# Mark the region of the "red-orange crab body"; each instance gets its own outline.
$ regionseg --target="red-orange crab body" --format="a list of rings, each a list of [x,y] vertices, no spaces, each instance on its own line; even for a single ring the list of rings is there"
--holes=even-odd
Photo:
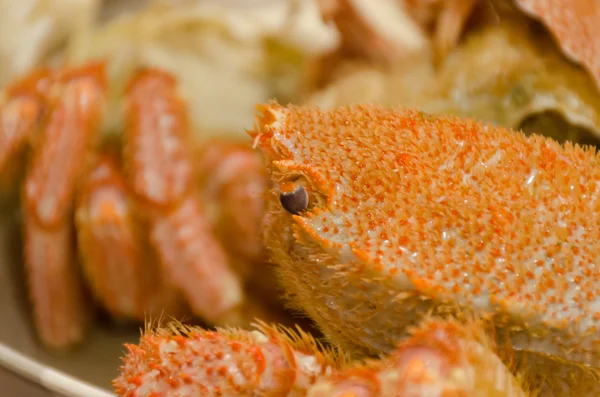
[[[391,352],[400,337],[423,316],[473,313],[493,323],[501,336],[506,336],[515,350],[544,358],[538,368],[550,368],[558,362],[595,371],[600,367],[598,344],[600,340],[600,303],[597,296],[599,242],[600,157],[594,149],[568,145],[564,149],[557,142],[538,136],[526,138],[523,134],[453,117],[433,117],[414,111],[389,109],[375,106],[358,106],[322,111],[316,108],[272,105],[263,106],[254,140],[265,156],[275,186],[268,200],[268,215],[265,222],[265,243],[280,270],[280,279],[291,303],[315,320],[329,340],[351,352],[375,354]],[[280,187],[293,182],[310,195],[306,208],[291,214],[280,201]]]
[[[0,113],[0,172],[7,183],[15,179],[14,167],[30,146],[32,150],[23,185],[24,257],[37,331],[45,345],[57,348],[69,346],[81,340],[89,317],[83,285],[79,279],[78,258],[82,259],[83,273],[95,298],[115,317],[143,321],[146,315],[180,312],[183,297],[194,314],[213,324],[239,323],[245,320],[245,281],[232,264],[231,247],[244,247],[245,251],[235,254],[235,262],[258,262],[260,247],[248,247],[251,242],[223,245],[215,227],[223,218],[244,230],[239,235],[257,234],[262,214],[262,196],[267,180],[260,160],[250,147],[234,142],[217,142],[210,159],[201,157],[202,167],[195,166],[196,145],[187,117],[187,109],[177,90],[176,80],[166,72],[154,69],[140,70],[132,76],[124,96],[126,123],[122,137],[106,137],[99,128],[105,115],[107,85],[104,62],[94,62],[82,66],[35,71],[7,89]],[[245,200],[244,212],[228,197],[226,215],[206,213],[205,207],[219,207],[214,203],[231,194],[230,183]],[[215,172],[209,195],[204,193],[198,175],[210,169]],[[229,172],[219,172],[221,163],[244,164],[244,168],[227,166]]]
[[[255,144],[263,152],[273,185],[267,196],[268,210],[264,223],[264,241],[273,261],[278,264],[280,281],[290,303],[313,318],[335,349],[325,352],[311,337],[260,324],[258,332],[222,330],[218,333],[182,327],[143,334],[140,346],[130,346],[119,376],[113,383],[118,394],[130,397],[148,396],[151,390],[161,396],[218,395],[414,397],[448,396],[515,397],[550,396],[596,396],[600,392],[598,350],[597,259],[600,255],[599,239],[600,155],[593,149],[570,145],[564,147],[549,138],[531,136],[469,120],[369,105],[322,110],[312,107],[283,106],[273,103],[261,106],[253,135]],[[388,355],[376,362],[346,364],[336,348],[356,357]]]

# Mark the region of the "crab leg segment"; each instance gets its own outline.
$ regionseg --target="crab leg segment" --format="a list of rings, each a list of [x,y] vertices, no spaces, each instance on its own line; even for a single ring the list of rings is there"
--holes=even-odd
[[[262,325],[259,332],[221,330],[216,332],[185,328],[176,332],[164,330],[142,336],[140,345],[127,345],[128,352],[118,378],[112,382],[118,396],[136,397],[147,396],[255,396],[362,397],[492,397],[530,397],[518,378],[513,375],[495,353],[493,344],[475,321],[464,326],[453,320],[429,319],[408,336],[388,358],[340,369],[344,358],[332,352],[322,353],[319,345],[309,335],[272,328]]]
[[[219,141],[210,141],[204,145],[198,154],[197,166],[200,179],[202,195],[208,203],[219,203],[214,207],[222,209],[218,211],[209,211],[211,216],[216,218],[212,223],[218,225],[218,231],[232,252],[251,260],[258,260],[263,252],[261,233],[261,225],[265,210],[264,205],[264,197],[269,181],[264,165],[257,151],[246,145]],[[236,239],[226,237],[236,235]]]
[[[242,301],[243,295],[239,279],[226,265],[228,260],[225,253],[212,235],[210,225],[206,220],[198,199],[190,196],[185,202],[170,214],[157,218],[151,230],[151,240],[159,253],[160,260],[167,268],[174,283],[184,291],[191,307],[194,312],[200,314],[206,320],[216,324],[232,321],[237,321],[235,310]],[[234,318],[226,318],[229,313]]]
[[[137,397],[148,396],[163,397],[227,396],[231,397],[257,395],[266,397],[303,395],[317,377],[328,372],[336,365],[332,357],[319,353],[316,342],[303,333],[294,340],[280,330],[263,326],[262,332],[252,331],[226,331],[214,332],[197,329],[185,329],[172,332],[166,330],[143,336],[140,345],[127,345],[128,353],[121,368],[121,375],[112,382],[118,396]]]
[[[36,149],[25,183],[24,196],[26,206],[41,225],[48,228],[55,227],[65,218],[73,199],[76,180],[81,174],[81,165],[89,152],[101,114],[106,86],[104,79],[104,66],[100,64],[91,64],[84,67],[67,71],[60,77],[57,85],[53,87],[55,98],[51,98],[52,112],[40,144]]]
[[[504,397],[525,397],[529,395],[518,381],[494,352],[491,342],[475,325],[462,325],[453,321],[427,320],[386,359],[364,366],[342,370],[329,377],[322,377],[308,392],[308,397],[350,396],[357,397],[431,397],[435,396]]]
[[[24,218],[24,248],[25,264],[29,287],[30,296],[33,303],[34,317],[36,328],[42,343],[46,346],[57,349],[65,348],[82,340],[89,317],[86,313],[84,294],[79,277],[79,270],[73,250],[74,235],[69,218],[63,219],[59,227],[51,230],[47,230],[39,224],[35,218],[28,214]]]
[[[443,0],[439,6],[441,9],[437,18],[434,34],[433,42],[436,53],[437,61],[442,62],[446,56],[458,43],[460,36],[469,17],[478,2],[475,0]]]
[[[24,256],[34,313],[34,320],[43,344],[56,348],[63,348],[81,340],[88,317],[85,312],[83,287],[79,279],[79,271],[74,254],[74,239],[71,220],[71,208],[76,181],[80,174],[81,165],[93,140],[96,125],[100,112],[104,90],[103,67],[96,64],[69,71],[61,76],[57,85],[52,87],[58,97],[54,98],[50,116],[40,141],[36,146],[32,163],[25,180],[24,199],[27,210],[24,226],[25,241]]]
[[[161,71],[146,70],[134,76],[128,90],[127,124],[124,156],[131,183],[139,201],[146,204],[151,217],[150,236],[161,262],[174,285],[181,289],[195,314],[212,323],[220,324],[240,321],[240,308],[244,298],[241,282],[230,267],[226,252],[214,235],[203,205],[196,196],[193,186],[192,144],[185,107],[177,95],[175,83],[171,76]]]
[[[23,154],[35,132],[39,128],[43,113],[44,98],[51,81],[51,72],[44,69],[30,74],[6,90],[0,109],[0,175],[6,176],[7,171],[17,158]]]
[[[89,281],[94,294],[114,317],[144,319],[144,308],[152,285],[147,285],[152,273],[158,279],[157,269],[147,266],[143,258],[141,243],[124,181],[114,160],[108,156],[102,156],[98,160],[87,177],[86,182],[77,201],[76,220],[78,238],[84,273]]]
[[[127,120],[127,139],[124,156],[133,188],[138,197],[157,207],[166,207],[177,204],[189,191],[192,183],[193,169],[191,161],[191,138],[188,125],[187,113],[183,101],[176,95],[176,81],[170,74],[150,68],[139,73],[132,78],[127,94],[128,99]]]

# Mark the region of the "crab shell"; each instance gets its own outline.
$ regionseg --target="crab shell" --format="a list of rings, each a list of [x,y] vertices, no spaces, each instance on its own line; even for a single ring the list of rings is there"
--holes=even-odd
[[[519,133],[453,117],[432,117],[420,112],[365,105],[323,110],[309,107],[281,106],[274,103],[261,107],[262,116],[258,117],[254,143],[264,152],[275,188],[268,195],[268,213],[265,223],[265,243],[279,269],[280,279],[291,303],[313,318],[330,341],[355,354],[389,353],[411,325],[431,312],[439,315],[473,313],[492,322],[516,350],[592,368],[600,366],[600,356],[596,347],[600,341],[600,301],[597,295],[599,244],[600,158],[593,150],[570,145],[564,148],[551,139]],[[306,205],[291,212],[281,196],[292,190],[309,195]]]

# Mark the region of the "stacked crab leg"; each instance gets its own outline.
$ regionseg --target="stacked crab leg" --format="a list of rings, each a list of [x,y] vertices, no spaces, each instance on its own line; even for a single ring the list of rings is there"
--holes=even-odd
[[[105,88],[104,70],[101,65],[93,64],[86,67],[57,74],[46,98],[47,108],[52,109],[39,141],[34,143],[34,153],[23,185],[24,217],[24,257],[27,270],[31,298],[34,303],[34,319],[41,339],[46,346],[59,347],[80,341],[83,336],[88,317],[86,311],[83,287],[78,278],[77,258],[72,248],[74,236],[71,221],[76,182],[81,176],[80,166],[93,144],[96,129],[102,115],[102,106]]]
[[[106,103],[105,65],[99,62],[64,69],[34,72],[8,90],[0,115],[0,172],[4,181],[12,181],[15,165],[33,148],[22,189],[25,245],[24,259],[36,326],[44,346],[63,349],[83,340],[89,317],[89,304],[83,281],[87,281],[93,296],[114,318],[142,321],[161,314],[180,315],[188,308],[207,323],[219,325],[240,325],[266,314],[259,305],[247,300],[244,282],[257,269],[241,264],[260,261],[261,247],[255,231],[262,216],[262,196],[247,192],[255,188],[262,193],[266,177],[262,164],[251,148],[223,142],[212,144],[202,152],[198,168],[194,164],[197,152],[191,133],[184,103],[178,94],[176,81],[170,74],[156,69],[138,70],[131,78],[125,94],[125,127],[122,136],[103,135],[100,128]],[[220,241],[231,227],[237,228],[246,240],[227,245]],[[221,199],[231,207],[211,215],[208,202]],[[205,184],[199,183],[198,170],[212,174]],[[236,210],[240,205],[246,205],[251,220]],[[228,226],[215,227],[215,221],[227,220]],[[235,195],[242,203],[234,205]],[[84,272],[78,268],[80,258]]]
[[[153,69],[139,74],[133,79],[128,91],[126,138],[124,156],[134,196],[151,218],[150,239],[171,280],[180,288],[193,311],[211,323],[239,322],[241,314],[239,310],[244,300],[244,294],[240,280],[230,267],[227,254],[213,235],[201,201],[194,187],[194,169],[192,163],[192,144],[185,107],[176,94],[176,81],[169,75]]]
[[[144,222],[135,210],[135,205],[128,195],[128,190],[125,179],[121,174],[118,159],[108,151],[97,156],[84,182],[78,199],[75,221],[84,274],[94,294],[112,316],[118,319],[135,319],[143,321],[146,315],[154,316],[163,311],[174,314],[179,312],[178,307],[182,303],[178,294],[162,277],[152,249],[143,232]]]
[[[260,324],[258,331],[227,331],[215,332],[183,327],[176,327],[143,336],[140,345],[126,345],[129,353],[124,360],[120,376],[112,382],[118,395],[129,397],[156,396],[239,396],[378,397],[480,396],[515,397],[530,396],[519,378],[513,375],[496,354],[496,347],[486,335],[480,323],[460,324],[454,320],[440,320],[430,319],[411,332],[411,336],[400,342],[395,351],[386,359],[357,364],[345,364],[345,359],[335,351],[323,349],[314,339],[306,334]]]

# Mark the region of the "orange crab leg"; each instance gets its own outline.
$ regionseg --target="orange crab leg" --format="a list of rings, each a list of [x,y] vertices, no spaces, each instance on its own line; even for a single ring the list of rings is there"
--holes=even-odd
[[[437,61],[441,62],[454,47],[458,44],[461,34],[470,15],[477,4],[477,0],[451,0],[442,2],[440,12],[436,23],[433,40],[436,53]]]
[[[241,320],[237,317],[239,305],[243,302],[244,293],[242,289],[241,282],[235,273],[229,268],[227,255],[212,234],[212,229],[203,212],[199,199],[191,196],[174,211],[156,219],[150,231],[150,237],[158,252],[161,261],[166,267],[172,281],[182,289],[193,311],[207,321],[215,324],[230,323],[236,323]]]
[[[44,109],[44,98],[52,79],[52,72],[46,69],[41,69],[30,74],[8,88],[5,92],[4,102],[0,108],[0,174],[5,179],[12,172],[11,165],[15,165],[15,160],[23,154],[34,134],[39,129]]]
[[[518,377],[513,375],[496,354],[494,344],[483,332],[479,323],[472,322],[463,325],[454,320],[429,319],[411,333],[388,358],[342,369],[345,359],[334,351],[322,352],[319,345],[310,336],[261,325],[258,332],[221,330],[214,332],[191,328],[164,330],[142,336],[140,345],[127,345],[128,353],[121,368],[121,374],[112,382],[117,395],[127,397],[185,395],[226,396],[265,396],[352,397],[394,397],[467,396],[526,397],[530,395]]]
[[[24,221],[24,256],[30,296],[33,303],[34,315],[34,322],[41,341],[48,347],[59,349],[69,346],[82,340],[89,317],[86,313],[84,292],[79,277],[79,271],[74,253],[73,246],[74,235],[69,219],[64,219],[61,226],[50,231],[40,226],[35,218],[26,213]]]
[[[482,333],[480,327],[475,323],[463,325],[454,320],[427,320],[408,338],[402,341],[396,350],[384,360],[342,370],[327,377],[323,377],[311,387],[307,394],[308,397],[350,396],[357,397],[389,397],[468,396],[525,397],[530,396],[522,382],[514,376],[494,352],[492,341]]]
[[[57,90],[58,98],[53,98],[54,105],[40,145],[36,151],[26,178],[24,192],[25,204],[40,224],[46,227],[56,226],[63,220],[71,205],[77,179],[81,174],[81,165],[89,152],[101,114],[106,86],[104,74],[104,65],[92,63],[83,67],[66,71],[59,79]]]
[[[43,343],[54,348],[66,347],[81,340],[88,316],[85,312],[83,287],[78,278],[79,271],[74,254],[74,239],[71,220],[71,210],[75,182],[79,175],[84,158],[93,139],[104,92],[103,65],[93,64],[88,66],[71,70],[61,76],[57,85],[52,87],[59,96],[55,99],[44,134],[36,148],[31,166],[28,171],[24,185],[24,201],[27,209],[24,227],[25,241],[24,256],[34,311],[34,321]]]
[[[260,155],[251,146],[232,142],[214,141],[208,141],[199,151],[197,165],[201,182],[201,192],[206,201],[218,203],[217,207],[222,209],[213,217],[217,218],[213,223],[219,226],[218,232],[233,253],[250,260],[259,260],[263,252],[261,224],[265,212],[264,197],[269,181],[268,176]],[[226,237],[236,236],[235,240]]]
[[[161,275],[159,270],[153,263],[149,255],[145,255],[143,242],[138,222],[134,215],[124,178],[120,174],[116,161],[108,155],[102,155],[97,160],[86,179],[78,198],[75,220],[84,273],[95,296],[115,318],[131,318],[143,321],[155,297],[162,295],[161,290],[167,288],[160,280]]]
[[[157,207],[167,207],[176,203],[188,193],[192,185],[193,169],[191,161],[192,150],[187,114],[184,103],[176,94],[176,80],[165,72],[153,69],[149,69],[140,72],[133,77],[127,91],[128,100],[127,117],[127,139],[124,151],[124,156],[132,187],[138,197]]]
[[[320,353],[316,342],[309,336],[302,333],[291,339],[283,330],[262,326],[260,331],[208,331],[196,328],[186,328],[163,330],[142,336],[140,345],[126,345],[129,354],[124,358],[120,376],[112,382],[118,396],[132,397],[153,396],[240,396],[258,395],[266,397],[273,396],[302,395],[318,376],[325,374],[338,365],[333,355]]]
[[[244,299],[241,282],[229,266],[228,258],[223,248],[214,236],[203,207],[193,191],[192,141],[190,135],[185,107],[177,95],[175,83],[172,77],[164,72],[156,70],[145,70],[133,76],[128,92],[126,140],[124,154],[126,165],[136,197],[142,203],[146,204],[151,215],[150,237],[171,280],[184,294],[195,314],[210,322],[236,321],[240,306]]]

